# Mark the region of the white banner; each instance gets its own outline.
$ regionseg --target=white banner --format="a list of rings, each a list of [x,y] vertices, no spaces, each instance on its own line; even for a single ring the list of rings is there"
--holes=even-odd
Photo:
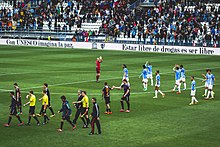
[[[44,47],[51,47],[68,48],[89,49],[101,49],[108,50],[129,51],[145,52],[158,53],[164,53],[185,54],[206,55],[220,55],[220,48],[202,47],[197,47],[181,46],[153,45],[133,44],[129,44],[109,43],[98,43],[92,42],[94,43],[88,42],[79,42],[61,41],[57,41],[37,40],[17,39],[0,39],[0,44],[3,45],[33,46]]]

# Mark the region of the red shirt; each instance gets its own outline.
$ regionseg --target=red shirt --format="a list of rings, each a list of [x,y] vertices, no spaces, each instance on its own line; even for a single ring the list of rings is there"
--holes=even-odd
[[[97,59],[96,62],[96,68],[100,69],[100,67],[101,63],[100,65],[101,61],[100,63]]]

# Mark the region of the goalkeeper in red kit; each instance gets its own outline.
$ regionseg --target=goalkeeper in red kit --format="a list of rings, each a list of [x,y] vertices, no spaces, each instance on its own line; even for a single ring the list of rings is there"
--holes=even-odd
[[[96,63],[96,82],[99,82],[99,80],[101,69],[101,64],[103,61],[102,57],[100,56],[101,57],[97,58]]]

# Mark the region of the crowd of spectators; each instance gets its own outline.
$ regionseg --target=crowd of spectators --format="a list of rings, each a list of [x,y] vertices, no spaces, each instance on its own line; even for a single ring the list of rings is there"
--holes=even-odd
[[[76,33],[82,32],[83,34],[96,35],[101,33],[106,35],[106,37],[121,38],[137,38],[139,43],[140,42],[146,43],[146,40],[150,40],[149,44],[157,44],[161,43],[166,44],[183,44],[195,42],[200,43],[206,42],[208,46],[212,42],[220,43],[220,7],[216,7],[215,5],[207,6],[207,1],[191,0],[186,1],[176,0],[161,0],[159,4],[155,1],[156,5],[152,8],[137,7],[134,9],[129,9],[129,6],[136,0],[56,0],[13,0],[13,10],[6,8],[0,9],[0,30],[20,30],[35,29],[42,30],[43,28],[44,22],[48,22],[48,29],[59,32],[60,31],[71,31],[75,25],[78,29]],[[86,31],[80,30],[81,26],[83,22],[96,23],[99,19],[102,23],[98,32]],[[60,26],[59,22],[64,22],[65,25]]]

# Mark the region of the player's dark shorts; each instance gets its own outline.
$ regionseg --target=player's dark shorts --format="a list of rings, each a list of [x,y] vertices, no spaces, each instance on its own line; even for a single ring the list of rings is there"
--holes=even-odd
[[[46,110],[48,106],[47,104],[45,111],[44,109],[44,105],[42,105],[41,111],[42,113],[46,113]]]
[[[11,107],[10,110],[10,115],[16,115],[17,114],[17,110],[16,107]]]
[[[127,95],[129,96],[123,97],[122,96],[121,100],[129,101],[129,97],[131,96]]]
[[[106,104],[110,104],[110,97],[104,97],[105,101]]]
[[[30,106],[29,111],[30,116],[31,115],[35,114],[35,106]]]
[[[82,108],[81,111],[81,115],[88,115],[89,107],[87,112],[86,113],[86,108]]]
[[[100,68],[96,68],[96,73],[100,73]]]
[[[70,118],[70,116],[68,115],[62,116],[62,119],[65,120],[69,120]]]
[[[21,98],[19,98],[17,104],[17,106],[21,106],[22,105]]]

